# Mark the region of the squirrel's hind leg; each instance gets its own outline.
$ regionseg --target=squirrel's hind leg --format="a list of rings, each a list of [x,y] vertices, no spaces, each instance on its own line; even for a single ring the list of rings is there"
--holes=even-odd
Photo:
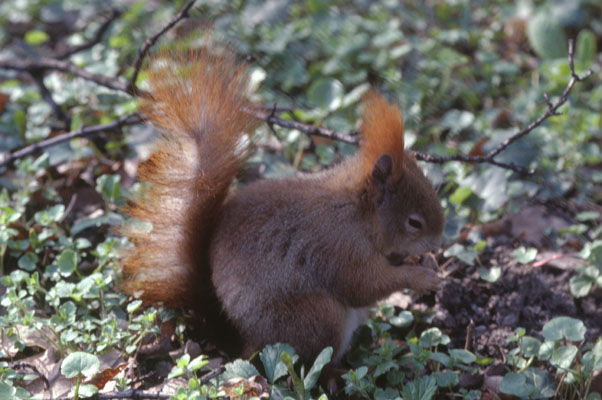
[[[248,326],[242,334],[244,345],[243,356],[248,357],[268,344],[285,343],[292,345],[306,365],[311,365],[322,349],[328,346],[333,346],[333,361],[338,362],[346,349],[341,347],[347,335],[345,333],[347,312],[346,307],[331,297],[319,294],[308,296],[290,296],[285,299],[266,306],[266,310],[253,326]]]

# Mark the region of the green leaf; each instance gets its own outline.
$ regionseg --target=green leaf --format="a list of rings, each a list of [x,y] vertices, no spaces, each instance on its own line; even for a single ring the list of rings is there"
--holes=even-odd
[[[46,32],[38,30],[30,30],[32,31],[28,31],[25,35],[25,39],[26,43],[27,43],[34,46],[39,45],[49,40],[51,38],[50,37]]]
[[[321,372],[325,365],[327,365],[331,360],[333,352],[333,347],[325,347],[320,353],[316,359],[313,365],[309,371],[304,379],[304,384],[305,390],[309,391],[315,386],[317,382]]]
[[[550,360],[550,363],[554,366],[558,368],[566,370],[570,367],[576,355],[578,350],[576,346],[571,345],[567,346],[561,346],[553,350]]]
[[[444,371],[438,372],[433,373],[433,376],[436,380],[438,386],[444,388],[452,387],[458,384],[458,380],[459,372],[455,371]]]
[[[64,360],[61,366],[61,374],[67,378],[71,378],[76,377],[79,373],[89,378],[96,374],[100,366],[100,362],[96,356],[85,352],[74,352],[67,356]]]
[[[227,380],[233,378],[241,378],[248,379],[260,373],[257,370],[250,362],[245,360],[238,359],[230,363],[226,364],[225,371],[222,375],[222,379]]]
[[[452,349],[448,351],[450,355],[454,360],[460,361],[466,364],[469,364],[475,362],[477,357],[474,354],[467,350],[461,349]]]
[[[400,312],[399,316],[394,316],[389,319],[389,323],[394,326],[401,328],[407,327],[411,325],[414,319],[413,314],[409,311],[405,311],[405,310]]]
[[[602,369],[602,338],[598,338],[598,339],[592,349],[584,354],[582,358],[583,370],[583,375],[588,375],[598,370]]]
[[[0,399],[1,399],[11,400],[16,399],[15,393],[16,395],[16,388],[12,386],[5,382],[0,382]]]
[[[58,204],[48,209],[48,214],[52,221],[57,222],[61,220],[63,218],[65,210],[65,206],[62,204]]]
[[[531,393],[532,388],[526,385],[526,376],[521,373],[509,373],[505,375],[500,383],[500,392],[512,395],[519,397],[528,397]]]
[[[569,282],[571,294],[575,297],[578,298],[586,296],[589,293],[592,286],[595,282],[595,280],[588,276],[584,275],[578,275],[571,277]]]
[[[205,366],[209,363],[209,361],[205,355],[201,355],[191,360],[187,368],[190,371],[195,372]]]
[[[550,398],[554,396],[556,387],[555,382],[547,371],[532,368],[528,368],[522,373],[525,378],[525,388],[529,393],[529,397],[537,399],[544,398]]]
[[[444,353],[440,352],[433,352],[429,355],[429,359],[433,360],[440,363],[441,364],[446,367],[447,367],[451,364],[452,360],[449,356]]]
[[[585,211],[577,214],[576,217],[577,220],[582,222],[593,221],[597,220],[600,216],[600,212],[596,211]]]
[[[296,373],[294,369],[294,365],[292,357],[288,353],[284,352],[280,354],[281,359],[284,363],[292,379],[294,388],[298,395],[300,399],[305,399],[305,390],[304,383]]]
[[[416,379],[406,384],[401,391],[401,395],[404,400],[428,400],[432,399],[437,389],[437,382],[435,378],[431,376],[424,376],[424,377]]]
[[[544,360],[549,360],[555,347],[555,342],[553,341],[545,341],[540,347],[538,353],[538,358],[541,360],[546,361]]]
[[[498,280],[501,275],[501,268],[499,267],[492,267],[488,269],[481,267],[478,272],[481,278],[482,279],[488,282],[492,283]]]
[[[36,264],[38,261],[38,257],[32,252],[27,252],[19,259],[18,264],[19,267],[27,271],[34,271],[36,268]]]
[[[439,328],[433,327],[422,332],[419,342],[421,347],[428,348],[437,346],[441,344],[445,344],[446,338],[449,342],[449,338],[441,332]]]
[[[586,328],[582,321],[574,318],[562,316],[553,319],[545,324],[542,330],[542,334],[547,341],[557,341],[565,338],[570,341],[577,342],[583,340],[586,330]]]
[[[269,345],[264,348],[259,355],[264,367],[268,380],[272,384],[281,377],[285,376],[287,372],[286,366],[282,361],[280,357],[283,352],[293,355],[293,363],[297,361],[298,356],[295,355],[295,350],[287,344],[278,343],[274,345]]]
[[[547,9],[543,9],[530,19],[527,24],[527,34],[529,42],[538,56],[544,59],[552,59],[565,57],[568,53],[568,41],[564,29],[560,24],[558,20],[552,17],[551,13]]]
[[[584,29],[579,32],[577,37],[575,51],[575,61],[583,68],[589,68],[594,61],[597,53],[596,38],[595,34],[589,29]],[[595,213],[599,215],[600,214],[594,211],[589,213]],[[576,216],[579,218],[579,215]]]
[[[467,186],[459,186],[449,198],[449,201],[457,207],[459,207],[473,192],[471,188]]]
[[[536,248],[532,248],[526,249],[526,248],[522,246],[514,250],[513,254],[516,261],[522,264],[527,264],[535,260],[535,259],[537,255],[537,250]]]
[[[537,339],[533,337],[529,336],[525,336],[521,338],[520,347],[521,351],[525,357],[538,356],[541,345],[541,342]]]
[[[70,249],[66,249],[57,257],[57,263],[60,272],[62,276],[70,276],[75,270],[77,266],[78,260],[77,253]]]
[[[444,257],[450,257],[455,256],[463,262],[469,265],[474,265],[474,262],[477,256],[477,251],[471,250],[460,244],[456,243],[444,251]]]
[[[98,388],[95,385],[91,384],[81,384],[79,388],[79,396],[83,398],[87,398],[91,397],[98,392]],[[75,387],[72,387],[71,392],[73,396]]]
[[[134,300],[128,304],[126,309],[128,313],[129,314],[133,313],[142,306],[143,303],[142,300]]]
[[[306,96],[313,106],[331,111],[338,109],[342,104],[344,93],[344,89],[342,83],[335,79],[322,78],[315,81],[309,88]]]
[[[104,198],[106,203],[116,203],[120,196],[120,175],[112,175],[106,174],[97,178],[96,183],[96,189]]]

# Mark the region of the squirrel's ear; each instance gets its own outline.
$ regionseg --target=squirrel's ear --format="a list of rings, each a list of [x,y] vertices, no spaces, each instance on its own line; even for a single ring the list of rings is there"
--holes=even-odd
[[[371,173],[372,183],[375,190],[375,196],[376,204],[379,205],[383,202],[386,189],[386,182],[388,177],[392,174],[393,164],[393,159],[391,155],[387,154],[384,154],[379,156],[374,165]]]

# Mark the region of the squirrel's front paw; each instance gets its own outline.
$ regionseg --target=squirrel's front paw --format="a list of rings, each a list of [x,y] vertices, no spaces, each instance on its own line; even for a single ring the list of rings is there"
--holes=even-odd
[[[427,292],[434,291],[438,290],[440,286],[441,280],[433,269],[426,267],[416,267],[411,270],[410,284],[408,287],[418,292]]]

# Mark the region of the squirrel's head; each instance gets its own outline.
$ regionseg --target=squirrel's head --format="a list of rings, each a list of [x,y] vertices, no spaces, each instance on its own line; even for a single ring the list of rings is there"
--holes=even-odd
[[[366,108],[361,129],[363,141],[360,152],[364,174],[363,182],[362,200],[372,222],[372,236],[375,247],[394,265],[401,264],[405,256],[421,254],[438,249],[444,226],[444,216],[442,207],[433,186],[423,173],[412,154],[404,150],[402,117],[397,106],[389,104],[378,92],[371,92],[366,99]]]

